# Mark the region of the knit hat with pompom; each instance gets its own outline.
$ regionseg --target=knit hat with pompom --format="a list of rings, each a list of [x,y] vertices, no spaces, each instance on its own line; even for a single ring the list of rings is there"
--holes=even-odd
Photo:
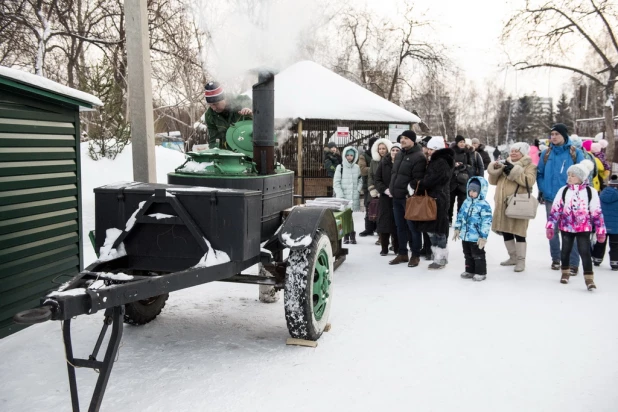
[[[570,166],[567,173],[575,176],[579,178],[582,183],[588,180],[590,174],[594,169],[594,165],[591,160],[586,159],[581,162],[577,164]]]
[[[601,152],[601,147],[600,143],[596,142],[594,143],[592,143],[590,152],[591,151],[594,154]]]

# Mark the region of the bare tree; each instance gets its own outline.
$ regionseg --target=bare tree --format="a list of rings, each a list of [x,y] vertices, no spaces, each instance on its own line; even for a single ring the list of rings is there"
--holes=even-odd
[[[609,162],[614,161],[614,134],[613,115],[616,83],[618,76],[618,39],[613,31],[618,25],[618,7],[615,2],[604,0],[589,0],[584,2],[576,0],[556,1],[552,0],[540,2],[528,0],[524,9],[517,12],[506,25],[503,34],[503,40],[516,39],[523,41],[533,52],[514,64],[521,70],[543,67],[553,67],[574,72],[603,87],[606,101],[604,111],[606,134],[608,142],[607,157]],[[568,53],[574,42],[583,40],[593,51],[597,66],[595,71],[588,69],[582,64],[576,64],[578,59],[568,58]]]

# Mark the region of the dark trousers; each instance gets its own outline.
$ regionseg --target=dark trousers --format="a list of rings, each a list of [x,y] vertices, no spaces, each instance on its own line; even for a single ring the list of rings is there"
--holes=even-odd
[[[573,233],[561,231],[562,246],[561,251],[561,265],[563,269],[569,267],[570,263],[570,255],[575,241],[577,241],[577,248],[582,262],[584,273],[592,273],[593,269],[592,264],[591,249],[590,238],[591,232],[585,232]]]
[[[449,222],[450,222],[454,221],[453,216],[455,200],[457,199],[457,214],[466,198],[466,193],[462,192],[457,189],[455,189],[455,190],[451,192],[450,198],[449,213],[448,211]]]
[[[432,246],[430,238],[428,233],[426,232],[422,232],[423,244],[422,250],[424,254],[431,253],[431,246]]]
[[[618,269],[618,234],[608,234],[605,242],[601,243],[597,242],[592,249],[592,259],[595,265],[600,265],[604,259],[607,243],[609,243],[610,249],[609,251],[610,265],[612,269]]]
[[[465,272],[472,273],[482,275],[486,275],[487,271],[486,259],[486,255],[485,250],[478,247],[477,242],[473,242],[463,241],[462,244],[465,260]]]
[[[422,239],[422,234],[415,227],[414,222],[405,219],[405,213],[406,199],[393,198],[393,210],[395,222],[397,229],[397,235],[399,243],[399,249],[398,253],[401,255],[407,255],[407,248],[408,242],[413,256],[421,257]]]
[[[516,235],[509,233],[504,232],[503,235],[504,241],[516,240],[516,242],[521,243],[525,243],[527,238]]]
[[[373,233],[376,229],[377,223],[374,221],[369,220],[368,213],[368,206],[371,200],[371,196],[369,194],[367,189],[365,189],[364,199],[364,203],[365,211],[366,211],[364,221],[365,219],[365,232]]]

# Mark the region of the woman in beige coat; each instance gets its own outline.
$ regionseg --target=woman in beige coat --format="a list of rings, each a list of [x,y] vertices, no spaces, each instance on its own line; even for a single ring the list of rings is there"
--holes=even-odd
[[[526,247],[526,237],[529,220],[524,219],[515,219],[507,217],[505,213],[508,197],[514,194],[516,190],[518,194],[527,194],[526,181],[531,191],[536,182],[537,168],[528,154],[529,150],[529,145],[523,142],[519,142],[512,145],[510,149],[510,155],[504,163],[493,161],[488,168],[488,180],[490,184],[496,186],[495,197],[495,205],[492,226],[493,231],[504,237],[505,245],[510,258],[500,264],[504,266],[515,266],[514,271],[519,273],[525,269]]]

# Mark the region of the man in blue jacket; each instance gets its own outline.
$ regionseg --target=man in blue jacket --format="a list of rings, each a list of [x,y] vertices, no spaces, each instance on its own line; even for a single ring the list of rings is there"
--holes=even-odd
[[[572,165],[581,162],[584,158],[583,153],[572,144],[568,135],[568,130],[566,125],[559,123],[551,127],[550,142],[549,147],[542,152],[539,158],[537,173],[537,182],[539,189],[539,203],[545,203],[547,217],[549,215],[555,195],[561,187],[567,185],[567,170]],[[554,227],[555,235],[549,242],[552,261],[551,269],[560,270],[560,258],[561,248],[559,234],[559,230]],[[573,247],[570,259],[571,275],[576,275],[579,264],[579,255],[576,247]]]

